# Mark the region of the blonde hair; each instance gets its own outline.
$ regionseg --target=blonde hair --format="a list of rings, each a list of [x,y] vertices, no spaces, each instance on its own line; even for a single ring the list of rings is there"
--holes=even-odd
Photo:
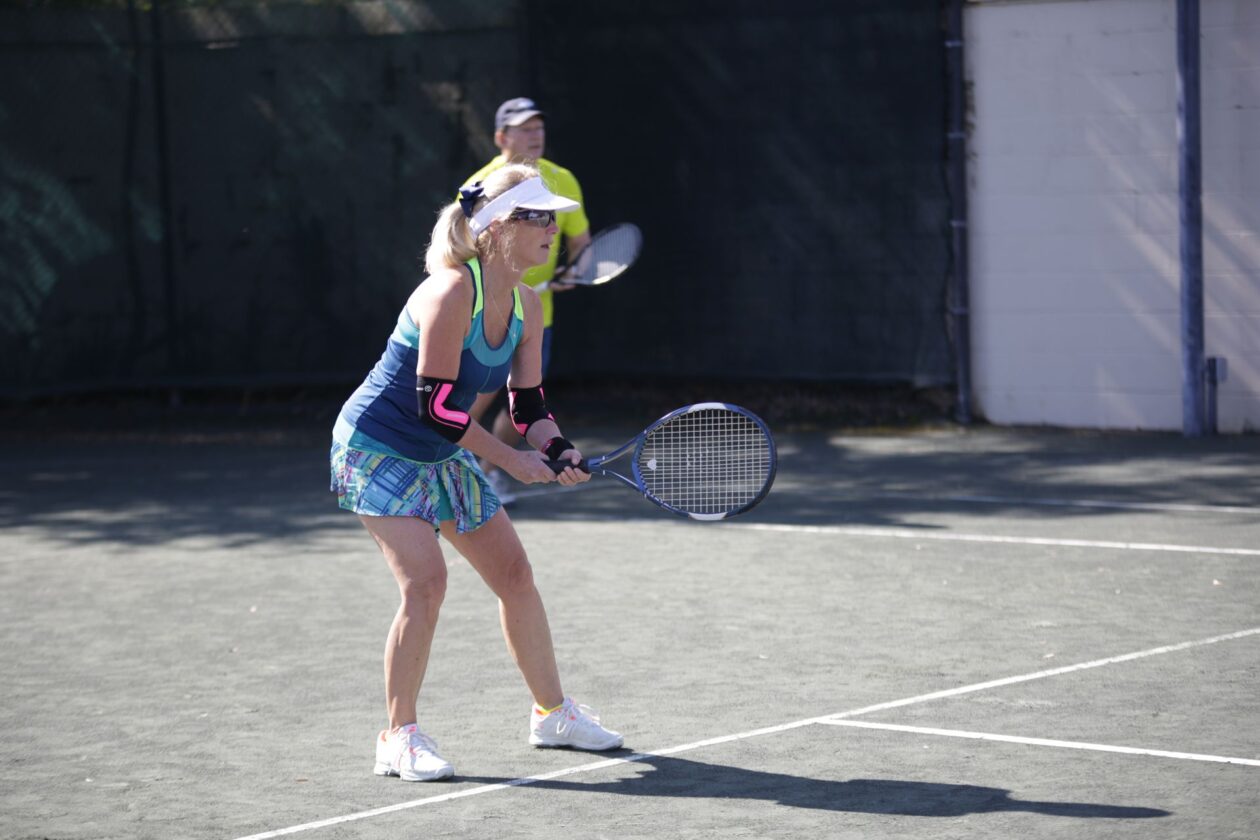
[[[510,237],[499,237],[503,240],[500,246],[496,245],[489,228],[474,238],[468,224],[469,218],[457,200],[441,209],[425,254],[425,269],[431,275],[444,269],[457,268],[473,258],[483,258],[500,247],[510,247]],[[483,193],[471,209],[473,213],[495,198],[523,181],[539,176],[538,168],[525,164],[510,164],[495,170],[481,182]]]

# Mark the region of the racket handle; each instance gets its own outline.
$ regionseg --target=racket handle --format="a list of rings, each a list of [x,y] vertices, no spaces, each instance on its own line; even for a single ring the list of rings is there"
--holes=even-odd
[[[574,466],[570,460],[545,460],[544,462],[554,473],[558,475],[563,472],[564,468],[570,466]],[[576,465],[576,469],[589,473],[591,472],[587,458],[582,460]]]

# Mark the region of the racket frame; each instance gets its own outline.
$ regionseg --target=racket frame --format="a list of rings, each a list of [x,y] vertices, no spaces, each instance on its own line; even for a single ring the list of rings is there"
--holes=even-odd
[[[658,507],[680,516],[701,521],[716,521],[743,513],[761,502],[772,487],[777,470],[777,451],[768,427],[758,416],[740,406],[721,402],[705,402],[686,406],[669,412],[650,425],[634,438],[606,455],[582,460],[576,467],[592,474],[600,474],[620,481],[638,492]],[[647,483],[640,468],[640,456],[650,437],[655,430],[681,416],[700,411],[714,409],[732,411],[753,422],[762,432],[767,443],[769,466],[765,482],[757,496],[737,509],[715,513],[699,513],[682,510],[654,496],[647,488]],[[631,470],[632,478],[606,466],[632,450]],[[549,466],[558,471],[573,464],[566,461],[548,461]]]
[[[631,222],[622,222],[610,226],[598,232],[586,246],[565,266],[557,271],[555,277],[533,287],[539,293],[550,290],[552,284],[587,287],[601,285],[610,281],[626,271],[637,261],[638,252],[642,249],[643,236],[641,230]],[[631,229],[638,241],[635,259],[631,260],[617,271],[607,275],[596,276],[590,282],[579,279],[564,279],[560,276],[579,263],[583,256],[598,244],[600,238],[621,229]]]

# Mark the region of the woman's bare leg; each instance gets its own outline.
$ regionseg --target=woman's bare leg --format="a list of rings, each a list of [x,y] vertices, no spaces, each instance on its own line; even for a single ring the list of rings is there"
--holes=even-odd
[[[426,669],[439,612],[446,591],[447,569],[432,525],[415,517],[359,516],[378,544],[399,586],[401,603],[388,633],[384,656],[385,688],[390,727],[397,728],[417,721],[416,708],[419,691]]]
[[[505,510],[500,509],[489,521],[475,531],[461,535],[454,533],[454,529],[444,530],[444,535],[479,574],[499,599],[501,622],[507,645],[536,703],[547,709],[560,705],[564,700],[547,618],[540,594],[535,586],[531,568],[524,549]]]

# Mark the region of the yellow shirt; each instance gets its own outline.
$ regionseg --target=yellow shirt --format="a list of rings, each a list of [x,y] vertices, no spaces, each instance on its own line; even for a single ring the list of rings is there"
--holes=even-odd
[[[552,244],[548,261],[527,270],[521,279],[528,285],[535,286],[551,279],[554,275],[559,255],[560,236],[575,237],[587,232],[590,226],[583,207],[579,206],[576,210],[557,213],[558,234]],[[582,203],[581,189],[575,177],[569,170],[543,158],[538,158],[534,163],[548,189],[555,194]],[[483,180],[488,175],[508,162],[504,155],[499,155],[466,180],[464,186]],[[553,296],[551,292],[541,292],[540,297],[543,309],[543,327],[550,327],[553,322]]]

